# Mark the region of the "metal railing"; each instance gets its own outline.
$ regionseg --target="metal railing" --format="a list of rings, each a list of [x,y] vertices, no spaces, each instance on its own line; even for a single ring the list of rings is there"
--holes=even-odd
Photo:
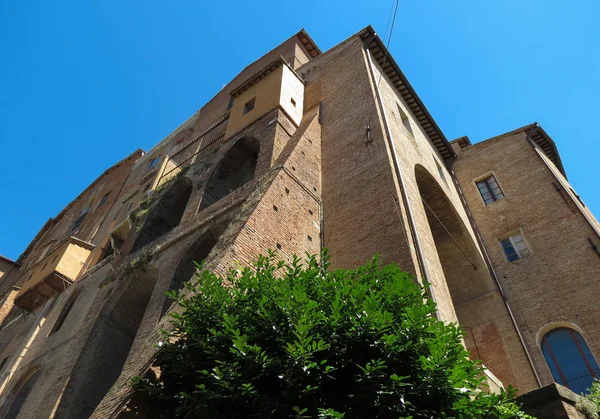
[[[229,111],[224,116],[200,134],[195,137],[191,140],[184,144],[169,157],[169,158],[177,167],[162,174],[158,183],[159,184],[163,177],[167,176],[175,170],[182,169],[189,166],[199,159],[203,157],[208,153],[222,144],[225,134],[229,117]]]
[[[563,380],[559,380],[558,383],[563,385],[567,387],[574,392],[580,394],[587,394],[595,378],[600,377],[600,370],[596,369],[592,372],[594,373],[587,372],[566,377],[565,376],[566,383],[560,382]]]

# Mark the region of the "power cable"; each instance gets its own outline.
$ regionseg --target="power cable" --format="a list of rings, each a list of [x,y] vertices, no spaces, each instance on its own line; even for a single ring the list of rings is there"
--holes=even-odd
[[[396,0],[394,9],[393,16],[391,24],[391,27],[387,43],[383,62],[382,67],[377,84],[378,87],[380,84],[383,73],[389,52],[389,47],[390,45],[396,19],[398,7],[399,5],[399,0]],[[387,28],[386,31],[387,33]]]

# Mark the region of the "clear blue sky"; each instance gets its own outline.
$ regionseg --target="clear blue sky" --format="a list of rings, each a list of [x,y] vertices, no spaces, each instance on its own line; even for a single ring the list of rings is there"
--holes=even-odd
[[[16,259],[46,220],[55,215],[105,169],[138,148],[149,149],[204,104],[243,67],[304,27],[324,51],[370,23],[383,36],[392,1],[320,0],[288,1],[193,1],[121,0],[83,1],[4,0],[0,2],[0,139],[2,162],[0,189],[0,253]],[[495,1],[401,0],[390,50],[449,140],[466,134],[475,142],[538,121],[556,142],[571,182],[595,214],[600,216],[600,199],[596,172],[600,147],[595,126],[598,119],[600,91],[600,1],[512,0]]]

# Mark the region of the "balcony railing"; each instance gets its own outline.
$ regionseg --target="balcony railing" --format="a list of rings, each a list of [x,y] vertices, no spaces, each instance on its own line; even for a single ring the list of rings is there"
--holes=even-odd
[[[229,112],[203,132],[188,142],[184,144],[169,157],[170,161],[176,166],[172,169],[164,172],[158,180],[157,184],[162,184],[162,178],[170,176],[177,170],[177,171],[189,166],[222,144],[225,134],[229,117]]]
[[[600,377],[600,370],[595,369],[597,370],[593,370],[594,375],[588,372],[570,376],[565,377],[566,383],[560,381],[559,379],[558,383],[567,387],[574,392],[580,394],[587,394],[595,378]]]

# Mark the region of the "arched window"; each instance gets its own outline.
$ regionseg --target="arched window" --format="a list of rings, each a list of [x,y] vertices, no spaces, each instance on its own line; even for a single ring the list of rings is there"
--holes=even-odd
[[[214,170],[208,181],[203,198],[200,205],[199,210],[203,210],[253,179],[255,173],[260,145],[257,140],[249,138],[244,138],[237,141],[229,150]]]
[[[549,331],[542,339],[542,352],[556,382],[569,388],[573,391],[580,394],[586,393],[592,383],[594,378],[600,377],[600,370],[598,365],[584,339],[577,331],[567,328],[559,328]]]

